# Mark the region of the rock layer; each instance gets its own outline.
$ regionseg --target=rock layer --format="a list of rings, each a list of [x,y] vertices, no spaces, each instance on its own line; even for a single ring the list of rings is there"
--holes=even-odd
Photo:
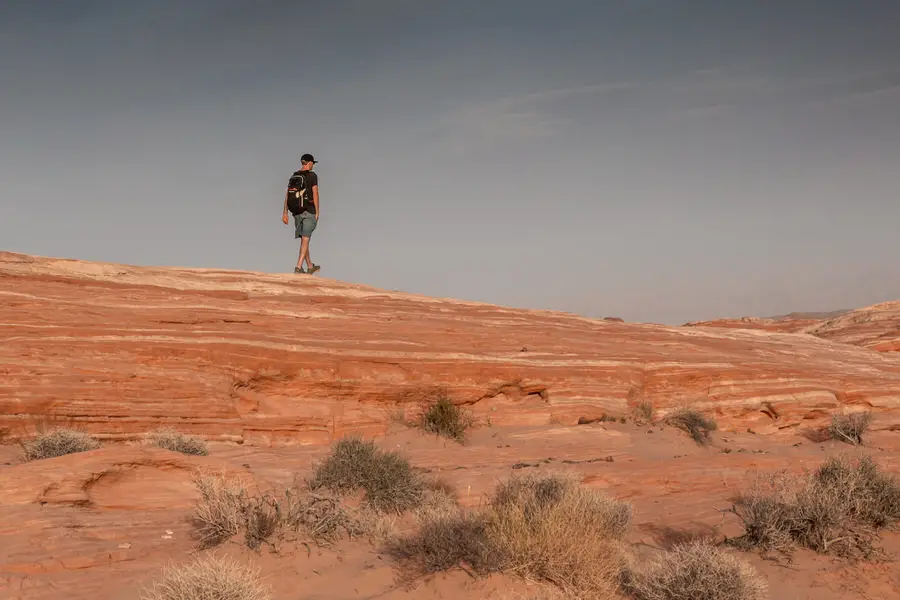
[[[836,311],[832,314],[801,313],[772,318],[743,317],[739,319],[720,319],[708,321],[686,323],[685,327],[712,327],[732,329],[749,329],[773,332],[805,333],[837,342],[849,344],[884,352],[900,352],[900,301],[882,303],[851,311]]]
[[[569,424],[606,415],[625,415],[638,401],[650,401],[661,415],[687,403],[714,414],[723,428],[753,429],[762,432],[822,423],[830,412],[875,409],[879,428],[900,425],[895,409],[900,403],[900,355],[881,354],[809,335],[701,327],[684,328],[622,323],[547,311],[530,311],[392,292],[315,277],[202,269],[148,268],[0,253],[0,430],[15,436],[42,423],[59,420],[107,438],[132,438],[167,423],[208,438],[259,443],[323,443],[348,432],[379,433],[400,413],[412,418],[426,400],[442,392],[497,425]]]
[[[860,346],[883,352],[900,352],[900,301],[882,303],[849,312],[831,319],[812,324],[802,330],[805,332],[828,340]]]

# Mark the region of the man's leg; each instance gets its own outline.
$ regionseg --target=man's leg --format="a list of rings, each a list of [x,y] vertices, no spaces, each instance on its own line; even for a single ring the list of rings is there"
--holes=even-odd
[[[302,270],[304,262],[309,262],[308,256],[309,250],[309,244],[310,238],[307,236],[303,236],[301,239],[301,244],[299,257],[297,266]]]
[[[316,227],[317,223],[316,218],[312,215],[308,213],[304,213],[304,217],[302,231],[303,240],[301,246],[301,262],[305,260],[308,268],[307,273],[314,273],[319,270],[319,266],[315,265],[311,260],[309,250],[310,239],[312,234]]]
[[[295,272],[303,269],[304,255],[304,248],[307,244],[308,238],[301,238],[301,242],[300,249],[298,255],[297,266],[296,264]]]

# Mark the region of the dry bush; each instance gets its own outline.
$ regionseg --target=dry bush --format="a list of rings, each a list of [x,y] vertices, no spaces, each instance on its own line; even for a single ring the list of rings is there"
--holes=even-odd
[[[748,563],[726,553],[707,542],[697,541],[676,546],[638,572],[630,573],[626,578],[625,588],[636,600],[764,600],[767,596],[767,584]]]
[[[326,489],[338,494],[347,494],[360,490],[365,491],[365,502],[374,509],[383,512],[403,512],[422,504],[426,484],[405,458],[398,453],[378,449],[373,441],[364,441],[356,437],[347,437],[334,444],[331,454],[317,467],[309,484],[310,490]]]
[[[526,593],[520,592],[509,592],[499,597],[499,600],[575,600],[572,596],[567,595],[556,589],[546,585],[541,585],[536,589],[530,590]]]
[[[201,456],[209,455],[206,443],[202,440],[193,436],[183,434],[171,428],[162,428],[150,434],[149,439],[150,444],[156,447],[188,455]]]
[[[793,546],[797,545],[824,554],[833,554],[841,557],[871,559],[880,554],[877,542],[877,530],[895,525],[900,518],[900,486],[895,479],[881,472],[869,456],[852,462],[845,458],[832,458],[792,486],[787,475],[775,478],[743,495],[732,510],[744,522],[745,534],[731,542],[744,549],[755,548],[765,551],[775,551],[789,555]]]
[[[827,490],[838,497],[847,515],[855,521],[877,529],[891,527],[900,520],[900,485],[894,477],[880,471],[877,465],[869,455],[852,462],[846,458],[831,458],[818,468],[814,475],[817,488],[821,490]]]
[[[646,401],[641,401],[631,408],[631,414],[633,422],[638,425],[643,425],[652,424],[654,411],[652,402]]]
[[[551,583],[564,590],[582,593],[602,593],[612,590],[623,566],[624,555],[620,542],[631,522],[631,507],[599,492],[582,487],[575,478],[555,475],[525,475],[500,484],[491,498],[487,513],[486,534],[490,544],[491,555],[499,570],[535,580]]]
[[[459,566],[484,574],[492,571],[485,529],[485,520],[483,514],[470,512],[457,507],[444,506],[424,510],[419,513],[419,530],[416,535],[390,540],[387,547],[388,554],[402,563],[413,575],[423,575],[446,571]]]
[[[395,542],[389,551],[397,560],[423,574],[464,566],[483,576],[496,571],[514,574],[526,579],[550,583],[569,593],[603,595],[614,591],[625,563],[625,555],[621,541],[632,519],[630,506],[583,487],[574,478],[552,475],[527,475],[499,484],[483,510],[471,513],[458,508],[423,512],[419,534]]]
[[[262,583],[257,569],[231,560],[212,555],[199,558],[190,563],[166,569],[161,578],[142,594],[141,600],[267,600],[271,598],[270,590]]]
[[[244,507],[248,498],[248,494],[243,484],[222,474],[215,475],[197,472],[194,477],[194,484],[199,489],[201,496],[192,513],[191,520],[198,535],[201,548],[209,548],[228,540],[239,533],[243,527]]]
[[[191,518],[198,536],[201,548],[208,548],[221,544],[242,532],[247,548],[256,550],[264,543],[273,544],[275,539],[290,533],[301,534],[318,543],[333,543],[345,535],[350,536],[361,535],[369,530],[368,523],[355,517],[336,498],[290,489],[281,492],[271,491],[249,494],[243,484],[224,475],[199,474],[194,480],[201,493],[201,499],[195,507]]]
[[[688,408],[678,410],[667,418],[666,422],[670,425],[686,432],[700,445],[705,445],[709,443],[710,433],[718,428],[715,420],[705,416],[696,410]]]
[[[54,428],[48,431],[41,431],[32,439],[22,443],[24,461],[29,461],[53,458],[75,453],[93,450],[100,447],[100,443],[87,433],[67,428]]]
[[[429,404],[421,416],[421,425],[424,430],[463,443],[467,430],[474,425],[474,420],[468,411],[456,405],[446,396],[441,395],[436,401]]]
[[[863,412],[861,413],[854,413],[847,415],[833,415],[831,424],[828,430],[828,432],[832,438],[849,443],[853,445],[860,445],[863,443],[862,436],[868,429],[871,423],[872,417],[871,412]]]

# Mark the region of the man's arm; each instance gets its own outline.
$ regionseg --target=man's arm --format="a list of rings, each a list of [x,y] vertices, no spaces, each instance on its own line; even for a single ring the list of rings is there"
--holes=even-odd
[[[319,192],[317,183],[312,187],[313,195],[313,201],[316,212],[316,220],[318,220],[320,215],[319,200]]]
[[[285,194],[284,203],[283,214],[282,219],[283,223],[287,224],[288,222],[288,196],[289,192],[286,190]]]

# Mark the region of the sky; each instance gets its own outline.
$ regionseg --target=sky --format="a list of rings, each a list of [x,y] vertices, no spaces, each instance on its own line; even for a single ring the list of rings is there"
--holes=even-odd
[[[285,185],[306,151],[317,157],[322,215],[310,248],[322,276],[391,290],[656,323],[859,307],[900,297],[900,35],[900,2],[888,0],[390,0],[190,0],[0,0],[0,250],[142,265],[224,268],[291,273],[299,245],[281,218]]]

